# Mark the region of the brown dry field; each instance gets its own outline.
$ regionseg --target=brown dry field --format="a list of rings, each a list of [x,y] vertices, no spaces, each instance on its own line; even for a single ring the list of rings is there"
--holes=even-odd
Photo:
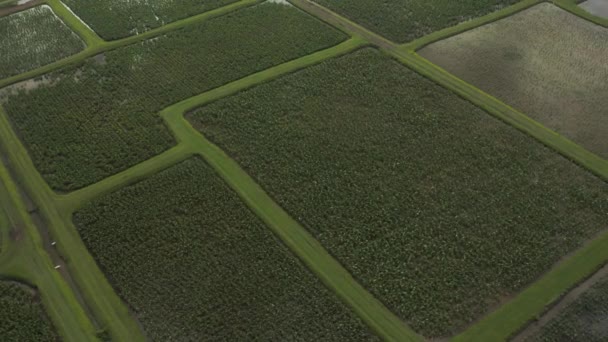
[[[608,158],[608,69],[608,30],[547,3],[543,3],[509,17],[438,42],[421,49],[418,53],[441,67],[519,110],[543,124],[604,158]]]

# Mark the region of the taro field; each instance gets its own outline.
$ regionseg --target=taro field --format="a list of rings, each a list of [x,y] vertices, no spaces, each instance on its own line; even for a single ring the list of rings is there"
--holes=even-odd
[[[595,24],[548,3],[543,3],[501,20],[435,43],[421,50],[420,54],[454,74],[526,113],[543,124],[604,158],[608,158],[608,101],[608,49],[608,29]]]
[[[525,342],[548,342],[577,341],[600,342],[608,340],[608,276],[604,276],[603,278],[590,288],[586,290],[583,294],[572,303],[562,310],[556,317],[551,320],[535,334],[527,338]]]
[[[43,342],[60,341],[42,306],[38,298],[36,292],[24,286],[11,282],[0,281],[0,339],[4,342],[20,342],[29,341]]]
[[[99,0],[95,1],[65,0],[65,4],[83,21],[87,24],[98,34],[106,40],[113,40],[142,33],[148,30],[162,26],[171,22],[205,12],[236,2],[237,0],[133,0],[126,1],[120,0]]]
[[[5,91],[3,106],[26,145],[37,168],[53,189],[64,191],[74,190],[98,181],[160,153],[174,144],[173,138],[161,120],[159,112],[171,104],[253,73],[339,43],[346,38],[343,34],[290,6],[266,3],[181,29],[158,38],[111,51],[87,60],[83,63],[48,74],[28,90],[18,85]]]
[[[50,7],[43,5],[24,11],[0,18],[0,79],[19,74],[55,61],[79,52],[85,47],[84,42],[63,23],[53,12]]]
[[[556,262],[606,225],[608,221],[608,185],[531,139],[373,49],[364,49],[350,55],[335,59],[215,102],[190,115],[190,120],[203,134],[229,154],[270,193],[275,200],[295,217],[375,295],[408,322],[413,329],[429,337],[450,335],[486,313],[490,307],[528,285]]]
[[[377,340],[348,309],[287,250],[210,167],[196,157],[143,181],[101,198],[76,213],[74,220],[85,243],[117,290],[138,316],[150,338],[155,341],[192,341],[196,340],[221,341],[371,341]]]
[[[516,3],[521,0],[461,0],[457,1],[449,0],[396,0],[374,1],[346,0],[313,0],[340,14],[393,41],[401,43],[408,42],[438,30],[452,26],[464,21],[487,14],[509,5]]]

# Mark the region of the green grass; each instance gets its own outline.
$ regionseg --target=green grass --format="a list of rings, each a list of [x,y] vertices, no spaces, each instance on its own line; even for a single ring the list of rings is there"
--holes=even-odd
[[[141,182],[95,200],[75,213],[74,220],[84,241],[121,296],[128,302],[140,319],[149,337],[156,341],[179,340],[244,340],[285,341],[289,340],[358,341],[374,339],[358,319],[293,256],[240,201],[237,195],[202,161],[196,158],[184,162]]]
[[[527,341],[549,342],[572,341],[580,341],[599,342],[608,340],[608,277],[604,277],[586,291],[572,303],[562,310],[559,314],[543,327],[534,335],[525,340]]]
[[[105,53],[103,64],[91,58],[82,64],[45,76],[54,83],[28,92],[13,93],[6,101],[4,107],[28,149],[38,169],[53,189],[61,191],[74,190],[101,180],[166,150],[173,144],[173,140],[157,113],[173,103],[255,72],[339,43],[345,38],[342,34],[288,6],[263,4],[184,28],[161,37]]]
[[[548,3],[543,3],[507,18],[432,44],[419,51],[420,55],[439,65],[448,71],[526,113],[534,119],[604,158],[608,158],[608,141],[604,138],[608,132],[608,117],[602,114],[608,104],[608,100],[604,94],[608,93],[608,85],[605,81],[608,75],[608,29],[589,22]],[[564,24],[569,28],[563,31]],[[532,36],[527,32],[536,32]]]
[[[5,113],[0,106],[0,138],[3,146],[7,146],[6,153],[18,179],[38,207],[39,212],[43,217],[51,235],[57,243],[55,247],[66,262],[71,275],[101,328],[115,340],[136,342],[145,340],[136,322],[131,316],[127,307],[120,301],[84,246],[71,222],[71,213],[60,212],[55,205],[54,195],[36,170],[25,149],[11,129]],[[11,219],[12,225],[26,228],[27,239],[0,256],[0,269],[3,275],[16,279],[24,279],[38,287],[48,313],[57,327],[59,334],[67,341],[96,341],[94,328],[78,303],[72,291],[63,280],[48,258],[48,254],[43,248],[41,238],[30,218],[24,205],[19,199],[19,194],[7,171],[0,166],[0,176],[7,183],[8,191],[0,187],[0,193],[8,196],[0,196],[0,201],[4,201],[5,210]]]
[[[452,333],[478,318],[503,296],[511,295],[533,281],[563,256],[581,245],[585,239],[605,227],[608,186],[519,132],[490,117],[478,109],[373,50],[365,50],[297,73],[213,103],[192,115],[192,120],[205,136],[229,154],[268,191],[275,200],[306,227],[358,279],[389,307],[407,320],[414,329],[428,336],[438,336]]]
[[[60,20],[54,14],[48,6],[39,6],[31,9],[0,18],[0,79],[19,74],[74,54],[84,49],[84,43]]]
[[[206,0],[202,2],[195,0],[158,0],[136,1],[104,0],[98,0],[93,3],[79,0],[65,0],[65,4],[71,8],[75,14],[85,22],[102,37],[107,40],[115,40],[132,35],[136,35],[163,25],[236,2],[238,0]]]
[[[46,252],[43,248],[40,236],[19,196],[18,190],[7,169],[0,162],[0,210],[5,214],[2,228],[6,228],[5,223],[20,230],[17,241],[5,241],[3,248],[7,248],[0,255],[0,277],[21,280],[27,283],[33,284],[39,289],[41,301],[63,340],[76,342],[87,341],[96,341],[96,331],[69,287],[54,268]],[[0,304],[0,311],[4,306]],[[30,330],[35,331],[33,325]]]
[[[502,7],[516,3],[519,0],[463,0],[459,1],[445,0],[426,1],[422,0],[389,0],[380,2],[349,0],[315,0],[316,2],[357,22],[371,30],[391,40],[401,43],[407,42],[439,30],[489,13]]]
[[[0,335],[5,342],[13,342],[34,341],[38,342],[53,341],[59,341],[58,337],[52,325],[48,320],[42,306],[38,300],[35,291],[12,282],[4,282],[0,281]]]

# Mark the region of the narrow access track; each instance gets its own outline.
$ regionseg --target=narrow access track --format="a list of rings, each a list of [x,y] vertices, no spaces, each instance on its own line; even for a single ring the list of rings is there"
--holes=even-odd
[[[608,181],[608,161],[596,155],[544,126],[488,94],[458,78],[416,54],[416,50],[431,43],[506,17],[542,2],[541,0],[525,0],[513,6],[466,23],[449,28],[400,46],[391,42],[335,13],[324,7],[308,0],[288,0],[293,4],[312,15],[352,35],[363,37],[386,53],[413,70],[459,95],[501,120],[526,133],[604,180]],[[540,315],[563,294],[591,275],[608,261],[608,232],[577,251],[571,258],[560,263],[534,283],[518,294],[515,298],[480,320],[464,332],[454,337],[453,341],[479,342],[507,340],[529,322]],[[608,21],[592,16],[579,8],[570,0],[553,0],[555,4],[577,15],[602,25]]]
[[[48,255],[44,249],[37,229],[20,197],[20,193],[7,168],[0,162],[0,209],[5,214],[9,224],[18,227],[23,230],[19,240],[7,244],[9,251],[3,250],[3,254],[10,251],[10,258],[1,258],[1,276],[20,280],[37,286],[40,290],[40,295],[45,308],[59,333],[66,341],[97,341],[95,328],[69,286],[55,269]]]

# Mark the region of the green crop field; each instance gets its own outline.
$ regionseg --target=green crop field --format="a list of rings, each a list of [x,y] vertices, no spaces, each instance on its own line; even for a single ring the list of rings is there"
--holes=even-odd
[[[47,64],[76,53],[84,48],[84,44],[79,37],[75,34],[58,18],[48,6],[39,6],[34,8],[4,17],[0,17],[0,79],[15,75]]]
[[[112,51],[88,60],[82,65],[65,68],[46,76],[39,86],[29,91],[11,91],[3,105],[32,156],[35,164],[52,188],[63,191],[76,189],[95,182],[158,154],[173,145],[173,139],[161,120],[159,113],[162,109],[174,103],[249,74],[338,43],[346,38],[343,34],[302,13],[291,6],[263,4],[181,29],[161,37]]]
[[[155,341],[191,341],[195,340],[250,341],[362,341],[375,339],[362,325],[263,225],[240,201],[235,193],[199,158],[187,161],[137,184],[100,198],[76,213],[75,222],[86,244],[121,296],[129,303],[142,323],[149,337]]]
[[[608,96],[608,23],[601,0],[381,0],[0,0],[0,281],[0,341],[131,342],[162,341],[450,341],[457,342],[606,340],[605,286],[608,261]]]
[[[449,0],[396,0],[374,1],[346,0],[313,0],[318,3],[361,24],[371,30],[393,41],[402,43],[410,41],[430,33],[491,12],[519,1],[520,0],[461,0],[457,1]]]
[[[398,313],[416,330],[428,336],[444,336],[462,328],[498,303],[533,281],[557,261],[599,230],[608,228],[608,185],[515,130],[374,50],[368,49],[322,64],[216,102],[192,114],[190,119],[202,133],[229,154],[268,191],[273,198],[301,223],[367,287],[382,301]]]
[[[534,335],[526,339],[527,342],[552,342],[573,341],[600,342],[608,340],[608,277],[605,276],[603,279],[587,290],[578,298],[544,326]]]
[[[34,342],[59,341],[59,339],[55,332],[34,292],[16,283],[0,281],[0,339],[4,342],[23,342],[30,341]]]
[[[97,33],[104,39],[111,40],[142,33],[148,30],[159,27],[168,23],[214,9],[238,1],[236,0],[133,0],[128,1],[114,0],[98,0],[93,2],[78,0],[65,0],[65,4]]]
[[[608,29],[585,20],[548,3],[544,3],[507,18],[432,44],[418,52],[424,57],[520,110],[552,129],[604,158],[608,158],[608,111],[608,81]]]

